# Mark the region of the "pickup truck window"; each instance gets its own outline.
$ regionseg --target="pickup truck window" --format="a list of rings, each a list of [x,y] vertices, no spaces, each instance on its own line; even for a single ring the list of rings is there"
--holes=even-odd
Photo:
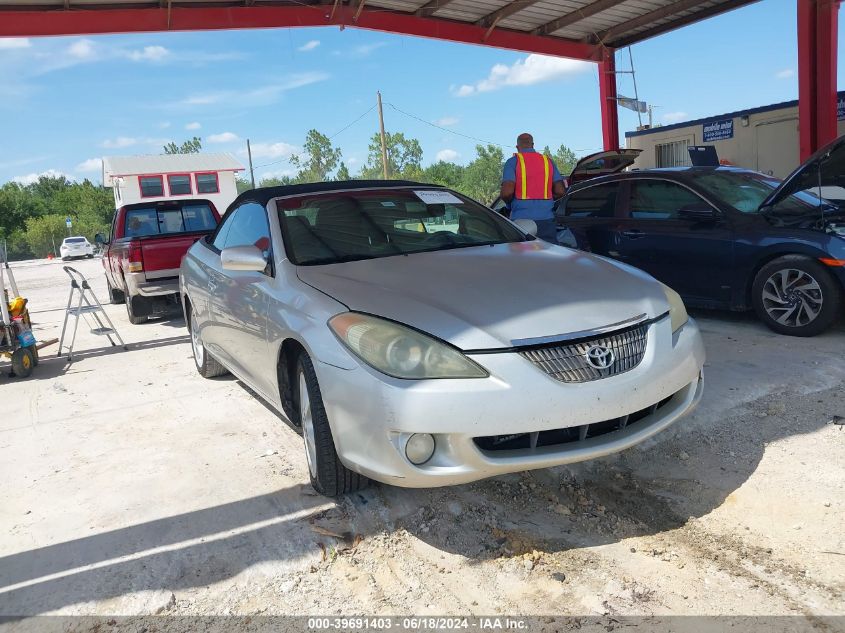
[[[210,207],[206,204],[191,204],[180,207],[171,207],[159,209],[153,207],[147,208],[132,209],[126,212],[125,237],[132,237],[211,230],[215,227],[216,222]]]

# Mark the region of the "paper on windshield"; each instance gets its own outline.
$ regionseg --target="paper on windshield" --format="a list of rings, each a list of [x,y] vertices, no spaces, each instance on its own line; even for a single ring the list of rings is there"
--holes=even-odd
[[[450,192],[446,191],[434,191],[436,190],[419,191],[415,190],[414,193],[419,199],[427,205],[432,204],[463,204],[462,200]]]

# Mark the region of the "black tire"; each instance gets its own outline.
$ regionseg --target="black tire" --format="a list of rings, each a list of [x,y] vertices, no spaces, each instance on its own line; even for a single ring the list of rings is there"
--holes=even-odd
[[[799,255],[790,255],[775,259],[762,267],[755,277],[752,287],[752,303],[759,318],[773,331],[787,335],[806,337],[818,335],[828,329],[839,318],[842,305],[842,289],[839,283],[821,263]]]
[[[14,375],[20,378],[26,378],[30,376],[35,366],[35,364],[30,349],[26,347],[17,348],[12,354],[11,361],[12,370]]]
[[[307,353],[302,352],[298,358],[295,381],[292,390],[295,395],[297,421],[300,425],[303,435],[311,484],[317,492],[328,497],[335,497],[357,491],[367,486],[369,481],[366,477],[350,470],[343,465],[338,456],[322,398],[316,374],[311,360]],[[307,394],[313,433],[313,459],[309,449],[306,425],[308,424],[308,411],[303,410],[303,398],[300,390],[303,379]]]
[[[225,367],[209,354],[202,343],[192,311],[188,309],[188,315],[187,325],[191,336],[192,352],[196,368],[199,374],[206,378],[212,378],[221,376],[229,373]]]
[[[125,301],[127,312],[128,317],[131,324],[136,325],[143,324],[147,322],[148,318],[147,316],[135,316],[133,312],[132,305],[132,298],[127,297]]]
[[[106,276],[106,282],[110,299],[110,303],[115,305],[122,304],[126,301],[124,292],[121,290],[112,288],[108,279],[108,276]]]

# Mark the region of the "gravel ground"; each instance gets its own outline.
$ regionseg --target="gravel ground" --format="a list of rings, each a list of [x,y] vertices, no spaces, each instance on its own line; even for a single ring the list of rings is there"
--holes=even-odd
[[[728,615],[803,615],[811,625],[822,616],[845,615],[845,459],[844,327],[810,340],[773,335],[749,315],[697,313],[708,350],[705,398],[696,412],[650,442],[615,456],[573,466],[516,474],[447,489],[407,490],[378,485],[336,502],[315,495],[308,484],[301,438],[234,378],[203,380],[194,370],[184,324],[179,317],[130,326],[123,306],[106,306],[131,351],[110,348],[80,325],[77,361],[46,357],[28,381],[0,376],[4,412],[0,432],[0,615],[77,614],[89,615],[488,614],[613,616]],[[69,285],[58,263],[30,262],[15,265],[20,289],[29,297],[39,339],[58,337]],[[99,260],[74,264],[90,277],[101,299],[106,296]]]

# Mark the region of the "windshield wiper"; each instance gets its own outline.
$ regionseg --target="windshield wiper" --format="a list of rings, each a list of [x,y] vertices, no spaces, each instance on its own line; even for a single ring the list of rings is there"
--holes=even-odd
[[[311,259],[300,263],[297,265],[317,265],[330,264],[373,259],[382,256],[366,255],[348,255],[344,256],[327,257]]]

